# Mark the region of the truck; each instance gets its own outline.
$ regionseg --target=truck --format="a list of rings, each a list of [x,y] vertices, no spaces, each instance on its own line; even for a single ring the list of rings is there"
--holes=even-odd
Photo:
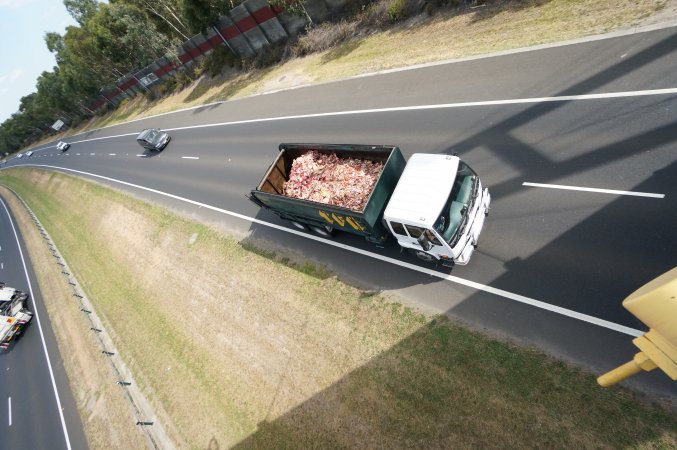
[[[415,153],[406,161],[400,149],[396,146],[339,144],[300,144],[284,143],[279,145],[279,152],[256,188],[251,190],[248,197],[253,203],[274,213],[300,230],[309,230],[325,238],[331,237],[335,231],[343,231],[362,236],[369,242],[381,245],[391,236],[395,238],[399,246],[423,261],[450,266],[467,264],[478,243],[479,236],[490,207],[490,195],[475,172],[456,155]],[[285,195],[284,188],[288,181],[294,160],[312,151],[327,154],[334,154],[340,159],[366,160],[381,163],[383,167],[363,207],[358,210]]]
[[[6,349],[12,341],[16,339],[25,329],[31,321],[33,316],[32,312],[28,308],[28,294],[14,288],[6,286],[4,282],[0,282],[0,348]]]

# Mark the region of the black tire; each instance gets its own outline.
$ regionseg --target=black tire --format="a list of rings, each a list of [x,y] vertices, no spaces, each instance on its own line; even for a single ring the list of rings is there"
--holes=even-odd
[[[316,234],[322,237],[327,238],[332,238],[334,234],[334,230],[330,227],[325,225],[326,226],[311,226],[310,229]]]
[[[304,224],[296,221],[290,221],[294,228],[304,231],[308,231],[308,227]]]
[[[437,262],[438,260],[431,255],[423,251],[419,250],[412,249],[408,249],[409,253],[415,256],[419,259],[425,262],[430,263]]]

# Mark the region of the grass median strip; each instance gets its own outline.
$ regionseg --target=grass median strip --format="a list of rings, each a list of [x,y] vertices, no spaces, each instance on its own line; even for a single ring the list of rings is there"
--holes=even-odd
[[[378,293],[364,292],[342,283],[323,268],[307,263],[297,263],[248,243],[242,244],[212,229],[97,184],[66,175],[38,170],[18,169],[0,173],[0,182],[16,190],[24,198],[50,233],[95,307],[135,376],[180,448],[227,447],[252,448],[292,448],[393,447],[410,448],[491,447],[610,447],[669,448],[677,446],[677,419],[674,414],[621,388],[602,390],[593,377],[532,351],[490,339],[438,317],[428,317]]]

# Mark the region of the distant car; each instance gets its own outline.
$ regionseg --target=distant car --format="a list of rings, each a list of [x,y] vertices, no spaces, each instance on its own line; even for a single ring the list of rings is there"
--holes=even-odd
[[[24,155],[22,153],[18,153],[16,157],[18,158],[22,158]]]
[[[29,157],[31,157],[32,156],[34,152],[32,151],[28,151],[27,153],[26,151],[26,156]]]
[[[171,138],[167,133],[157,128],[152,128],[150,129],[145,129],[139,133],[136,139],[139,144],[143,147],[147,149],[155,151],[159,151],[165,148]]]
[[[70,144],[66,142],[62,141],[58,141],[60,142],[56,145],[56,149],[62,152],[64,152],[70,148]]]

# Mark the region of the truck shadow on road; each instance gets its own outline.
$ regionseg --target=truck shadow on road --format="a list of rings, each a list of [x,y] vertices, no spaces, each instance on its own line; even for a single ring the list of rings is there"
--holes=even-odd
[[[291,232],[283,231],[263,225],[252,223],[249,229],[249,237],[241,242],[246,246],[249,245],[264,252],[274,253],[273,259],[279,260],[285,258],[300,266],[307,262],[322,268],[346,283],[366,291],[380,291],[384,289],[396,289],[435,282],[437,279],[377,259],[365,258],[358,252],[368,252],[380,257],[390,258],[397,261],[446,273],[451,273],[451,268],[427,264],[402,250],[394,238],[390,238],[381,246],[369,243],[362,237],[346,233],[337,233],[332,239],[324,239],[310,232],[296,231],[288,222],[265,210],[259,210],[256,219],[284,227]],[[340,248],[347,247],[356,251]]]

